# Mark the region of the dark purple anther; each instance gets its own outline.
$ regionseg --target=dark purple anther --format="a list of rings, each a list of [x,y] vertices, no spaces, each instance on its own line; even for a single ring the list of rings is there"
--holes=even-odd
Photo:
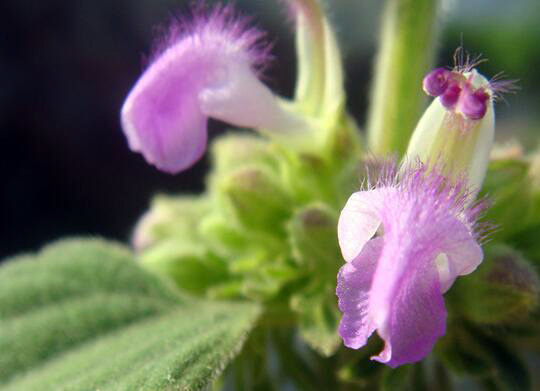
[[[462,90],[458,82],[452,81],[454,82],[450,82],[444,93],[440,97],[441,104],[448,109],[453,109],[456,105],[460,97]]]
[[[423,88],[426,93],[431,96],[436,97],[440,96],[442,94],[447,90],[451,73],[452,72],[444,68],[437,68],[432,71],[426,75],[423,81]]]
[[[463,93],[459,103],[459,111],[468,118],[474,120],[478,120],[483,118],[487,110],[487,103],[490,97],[489,93],[483,88],[479,88],[474,91],[469,88],[466,88]]]

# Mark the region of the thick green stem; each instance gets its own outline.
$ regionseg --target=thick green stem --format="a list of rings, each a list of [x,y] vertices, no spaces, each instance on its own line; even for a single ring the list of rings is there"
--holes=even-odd
[[[368,142],[370,151],[378,155],[386,155],[396,153],[403,154],[423,108],[425,103],[425,95],[422,90],[422,78],[429,69],[433,62],[439,22],[437,18],[439,0],[388,0],[384,11],[379,51],[375,66],[375,76],[368,119]]]

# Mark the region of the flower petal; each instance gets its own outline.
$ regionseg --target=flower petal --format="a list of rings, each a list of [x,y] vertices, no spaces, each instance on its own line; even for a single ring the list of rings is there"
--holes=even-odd
[[[388,188],[377,189],[357,192],[352,194],[341,212],[338,224],[338,237],[339,243],[344,259],[349,262],[358,256],[364,246],[375,234],[381,223],[381,219],[378,213],[385,193],[392,190]]]
[[[194,58],[178,67],[178,58],[185,49],[182,45],[171,49],[147,70],[130,93],[122,109],[122,124],[131,149],[142,153],[148,162],[167,172],[177,172],[189,167],[200,158],[206,147],[207,135],[207,119],[200,110],[197,95],[200,85],[200,81],[211,68],[211,64],[199,58]]]
[[[447,240],[441,247],[442,252],[437,259],[437,266],[439,274],[441,290],[443,294],[451,287],[458,276],[466,275],[472,272],[479,266],[483,259],[483,252],[481,247],[477,242],[472,234],[464,224],[455,224],[451,235],[448,235]]]
[[[445,334],[446,312],[440,287],[437,269],[432,265],[425,265],[426,267],[408,275],[404,278],[396,292],[389,317],[383,327],[378,327],[378,333],[385,342],[385,346],[382,352],[377,356],[371,358],[375,360],[387,364],[392,367],[421,360],[431,351],[437,339]]]
[[[302,129],[306,125],[295,116],[283,109],[280,105],[280,101],[265,85],[260,82],[256,76],[250,69],[249,64],[243,63],[231,62],[223,65],[212,82],[205,86],[199,94],[199,101],[202,112],[207,116],[243,127],[249,127],[274,131],[291,132]]]
[[[339,299],[339,307],[343,315],[342,319],[339,326],[339,332],[346,346],[355,349],[357,349],[365,345],[368,338],[375,329],[375,325],[368,313],[369,303],[369,292],[373,276],[382,249],[383,243],[383,238],[375,238],[367,242],[360,254],[353,260],[345,264],[340,270],[338,277],[338,282],[336,293]]]

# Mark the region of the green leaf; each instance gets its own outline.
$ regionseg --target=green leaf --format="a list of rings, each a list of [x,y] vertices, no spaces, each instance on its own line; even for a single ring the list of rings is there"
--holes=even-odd
[[[258,306],[251,304],[195,301],[181,296],[164,281],[140,268],[127,250],[118,245],[94,239],[63,241],[46,248],[36,256],[17,257],[0,267],[0,390],[155,390],[162,389],[199,390],[208,386],[240,349],[259,312]]]

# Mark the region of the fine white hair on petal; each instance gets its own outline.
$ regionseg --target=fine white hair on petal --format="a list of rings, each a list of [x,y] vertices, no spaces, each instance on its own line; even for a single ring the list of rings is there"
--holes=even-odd
[[[272,58],[271,53],[272,45],[266,40],[267,33],[251,25],[252,18],[239,14],[232,5],[224,5],[218,4],[211,7],[203,1],[192,6],[190,15],[174,17],[168,25],[159,28],[160,33],[154,43],[149,60],[149,64],[156,60],[168,49],[184,39],[191,39],[203,48],[207,45],[215,47],[220,46],[220,50],[227,53],[235,53],[243,57],[256,69],[263,69]]]

